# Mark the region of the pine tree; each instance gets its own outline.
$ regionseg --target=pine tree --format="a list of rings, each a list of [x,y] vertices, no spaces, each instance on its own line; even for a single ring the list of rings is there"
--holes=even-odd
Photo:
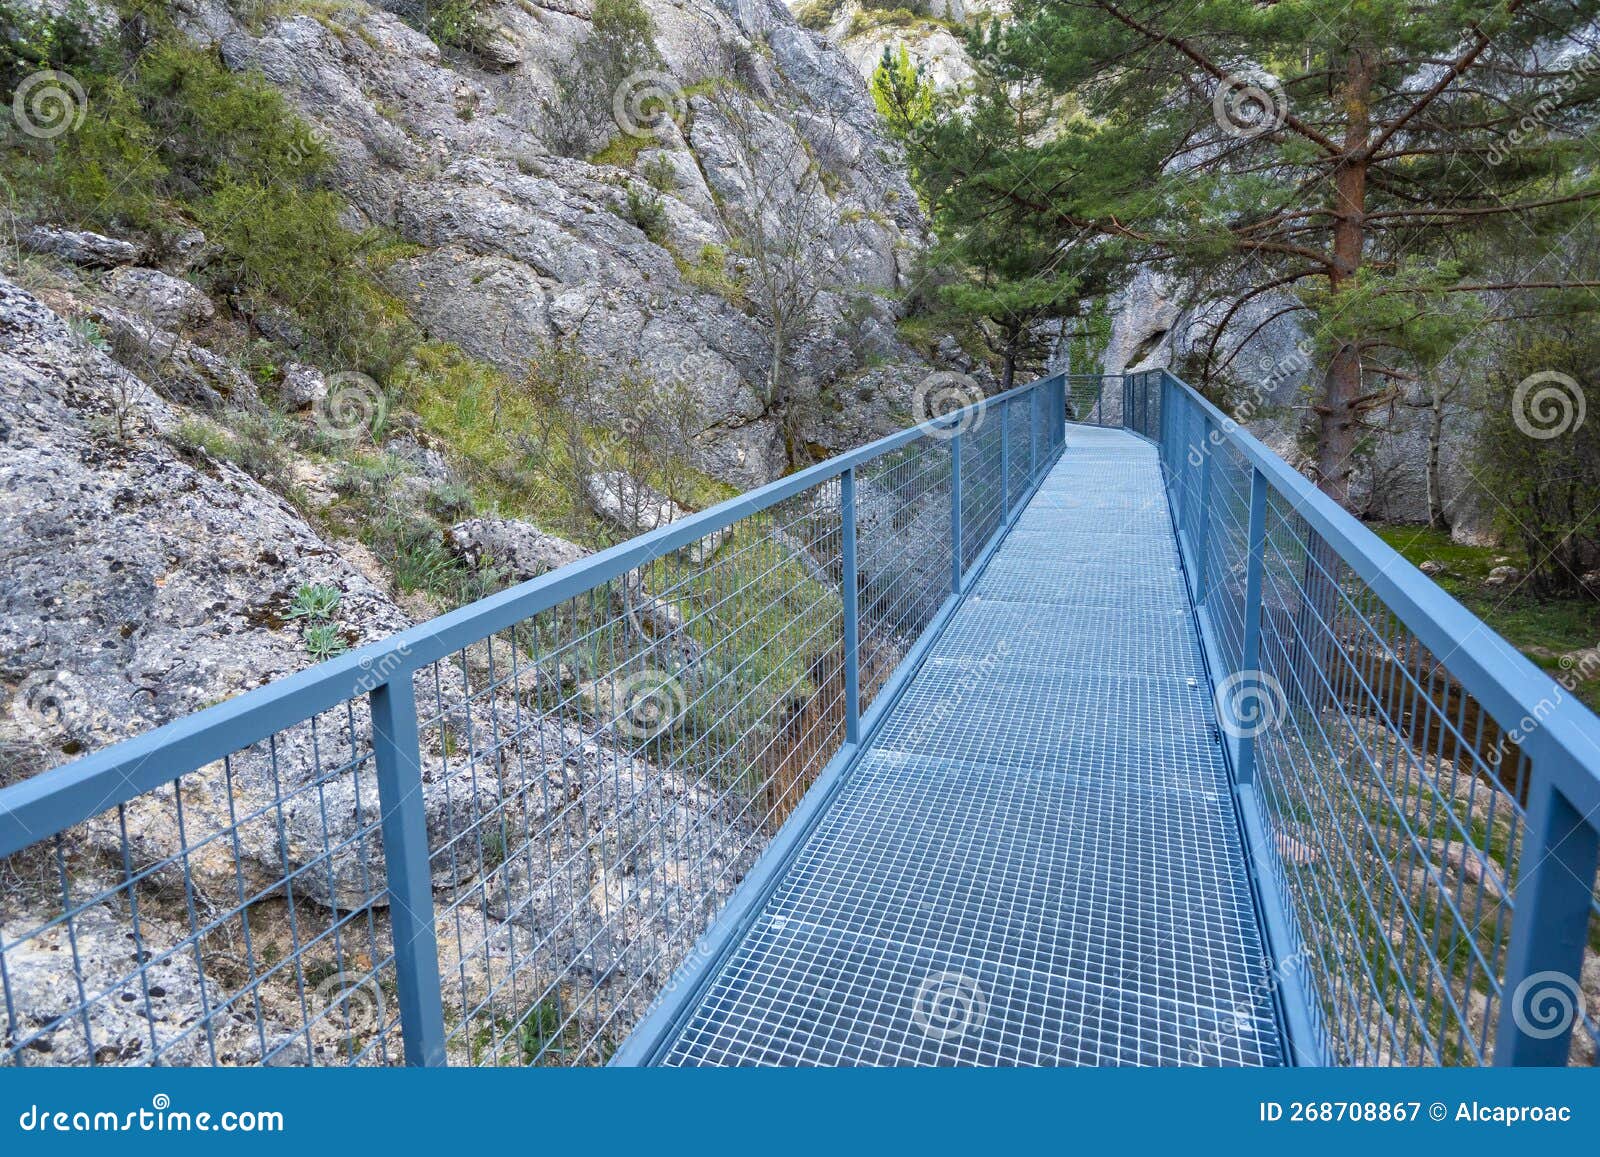
[[[1013,21],[973,42],[983,66],[1034,75],[1046,90],[1078,100],[1080,116],[1010,153],[1015,185],[993,184],[994,196],[1067,243],[1089,231],[1226,288],[1230,300],[1206,350],[1207,372],[1220,372],[1246,336],[1231,330],[1245,305],[1268,294],[1288,302],[1270,315],[1300,313],[1323,367],[1308,408],[1318,482],[1332,497],[1347,501],[1352,464],[1367,427],[1417,365],[1437,362],[1473,311],[1440,307],[1463,293],[1497,298],[1534,289],[1595,287],[1567,272],[1560,255],[1577,232],[1591,230],[1600,184],[1591,129],[1600,95],[1595,0],[1452,0],[1423,4],[1394,0],[1017,0]]]
[[[871,85],[880,112],[906,146],[909,166],[938,240],[927,258],[936,303],[951,321],[973,324],[1000,365],[1001,389],[1011,388],[1019,364],[1039,360],[1038,322],[1052,316],[1078,316],[1087,301],[1103,293],[1113,272],[1126,264],[1117,244],[1087,230],[1074,238],[1062,238],[1055,222],[1015,195],[1028,187],[1028,171],[1037,168],[1036,154],[1052,147],[1044,142],[1071,134],[1072,102],[1043,84],[1035,67],[997,58],[981,30],[976,41],[987,54],[986,65],[969,84],[952,93],[937,93],[901,50],[898,56],[886,49]]]

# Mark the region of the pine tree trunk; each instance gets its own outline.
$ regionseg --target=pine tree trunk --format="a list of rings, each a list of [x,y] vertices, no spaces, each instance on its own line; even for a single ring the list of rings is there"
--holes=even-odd
[[[1441,481],[1440,466],[1444,411],[1444,395],[1436,388],[1432,391],[1427,468],[1427,486],[1430,528],[1448,533],[1451,529],[1445,514]]]
[[[1335,315],[1339,310],[1339,295],[1351,288],[1362,264],[1365,238],[1365,206],[1367,161],[1359,159],[1368,142],[1370,130],[1370,100],[1374,67],[1364,49],[1354,48],[1348,58],[1344,94],[1346,129],[1342,160],[1335,176],[1335,221],[1329,285]],[[1354,404],[1361,395],[1361,350],[1352,340],[1335,347],[1323,381],[1322,397],[1318,412],[1317,480],[1322,490],[1341,504],[1348,506],[1350,477],[1359,440],[1359,414]]]

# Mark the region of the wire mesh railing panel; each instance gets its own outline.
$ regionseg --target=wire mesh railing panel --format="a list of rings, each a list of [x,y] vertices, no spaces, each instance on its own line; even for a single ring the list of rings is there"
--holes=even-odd
[[[1067,417],[1069,421],[1080,424],[1116,428],[1123,427],[1124,374],[1073,374],[1065,376],[1063,383]]]
[[[1548,679],[1181,382],[1164,382],[1163,453],[1193,592],[1208,632],[1219,709],[1240,784],[1253,790],[1262,821],[1251,853],[1265,889],[1284,914],[1278,965],[1301,977],[1305,1000],[1302,1054],[1341,1064],[1593,1063],[1599,1003],[1586,979],[1600,955],[1600,904],[1595,904],[1596,839],[1591,816],[1566,800],[1592,791],[1596,770],[1575,752],[1595,750],[1595,721],[1561,685]],[[1135,388],[1124,393],[1134,420],[1144,404]],[[1576,928],[1573,911],[1589,908],[1588,928]]]
[[[964,572],[971,567],[1000,528],[1005,515],[1006,496],[1003,470],[1005,465],[1004,419],[995,414],[994,420],[977,423],[962,434],[961,500],[962,506],[962,563]]]
[[[0,860],[0,1058],[13,1065],[380,1065],[398,1063],[402,1046],[394,999],[395,975],[367,704],[359,697],[183,775]]]
[[[457,815],[465,822],[431,839],[434,877],[462,881],[439,905],[439,949],[450,1060],[476,1064],[603,1063],[636,1023],[826,763],[842,747],[844,731],[840,513],[837,484],[823,483],[552,608],[419,673],[424,747],[436,748],[470,790]]]
[[[601,1064],[672,986],[670,981],[811,787],[862,725],[860,718],[954,593],[957,526],[966,567],[980,557],[1021,501],[1059,447],[1065,397],[1060,378],[1043,380],[852,452],[301,673],[0,790],[0,1060],[12,1064]]]
[[[1479,1064],[1492,1054],[1495,1009],[1502,989],[1522,819],[1519,795],[1527,767],[1519,753],[1504,751],[1501,727],[1280,497],[1268,500],[1259,670],[1275,722],[1254,737],[1258,778],[1276,844],[1261,855],[1289,897],[1311,960],[1328,1053],[1341,1064]]]
[[[1196,531],[1205,563],[1205,584],[1202,596],[1223,660],[1230,670],[1236,670],[1242,662],[1248,570],[1251,470],[1248,463],[1233,447],[1222,444],[1210,450],[1210,475],[1205,504],[1205,527]]]
[[[855,514],[859,546],[861,704],[865,710],[952,593],[951,451],[949,441],[930,435],[864,466],[858,473]]]
[[[1002,417],[1007,426],[1006,434],[1008,467],[1007,482],[1009,489],[1008,509],[1014,510],[1019,507],[1027,493],[1033,469],[1028,450],[1029,424],[1030,416],[1026,407],[1019,405],[1011,405],[1006,408]]]

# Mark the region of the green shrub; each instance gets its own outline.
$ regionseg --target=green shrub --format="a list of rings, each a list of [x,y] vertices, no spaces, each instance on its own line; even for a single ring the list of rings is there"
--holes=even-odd
[[[331,160],[326,144],[258,73],[228,71],[214,48],[196,46],[152,16],[156,33],[140,51],[93,47],[70,15],[51,19],[31,16],[0,0],[0,70],[12,90],[20,77],[44,67],[70,71],[88,95],[81,125],[48,141],[14,133],[0,169],[22,195],[22,211],[114,231],[131,228],[156,233],[198,222],[221,251],[209,270],[218,288],[287,309],[313,340],[313,353],[381,378],[403,359],[418,336],[397,301],[379,288],[364,259],[383,239],[353,234],[339,223],[344,201],[321,185]]]
[[[331,157],[321,139],[290,109],[281,94],[258,74],[229,72],[216,55],[174,38],[155,42],[138,59],[135,89],[146,122],[161,142],[162,158],[169,171],[168,190],[187,197],[236,180],[294,187],[303,186],[326,171]]]
[[[335,587],[325,584],[302,584],[295,592],[285,616],[290,619],[303,618],[311,622],[319,622],[331,620],[336,615],[342,593]]]
[[[651,240],[659,243],[665,236],[665,212],[661,197],[651,190],[629,185],[626,191],[626,204],[625,217]]]
[[[651,187],[662,193],[671,193],[676,189],[677,179],[676,169],[669,156],[663,152],[656,155],[653,159],[642,166],[639,172]]]
[[[427,17],[425,31],[436,43],[469,51],[478,51],[485,45],[492,30],[480,14],[478,0],[445,0],[432,6]]]
[[[655,42],[653,19],[640,0],[596,0],[591,23],[591,33],[574,53],[556,67],[554,75],[556,99],[546,110],[545,136],[553,149],[574,158],[589,155],[615,135],[614,102],[619,89],[629,77],[661,69],[661,57]]]

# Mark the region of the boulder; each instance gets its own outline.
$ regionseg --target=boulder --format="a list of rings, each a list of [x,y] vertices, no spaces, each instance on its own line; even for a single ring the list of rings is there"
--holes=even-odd
[[[291,409],[299,410],[314,407],[328,397],[328,385],[325,375],[316,367],[299,363],[290,363],[284,367],[283,377],[278,387],[279,398]]]
[[[130,242],[83,230],[71,230],[45,225],[24,229],[19,238],[20,247],[30,252],[50,256],[89,268],[111,268],[136,263],[143,254],[141,247]]]
[[[458,523],[449,530],[448,539],[452,548],[475,568],[488,561],[508,570],[513,581],[524,581],[577,561],[587,554],[584,548],[543,531],[529,523],[509,519],[475,518]]]
[[[109,343],[111,357],[152,386],[162,397],[188,407],[214,411],[225,408],[252,410],[260,405],[254,380],[228,360],[190,340],[163,328],[143,315],[106,303],[96,303],[89,308],[88,317],[100,326]]]
[[[1522,578],[1522,573],[1516,566],[1503,565],[1492,568],[1485,580],[1486,585],[1495,586],[1502,586],[1508,584],[1514,584]]]
[[[210,299],[201,291],[186,281],[155,269],[139,267],[123,267],[115,270],[104,281],[106,291],[129,308],[164,329],[176,331],[210,320],[215,312]]]

